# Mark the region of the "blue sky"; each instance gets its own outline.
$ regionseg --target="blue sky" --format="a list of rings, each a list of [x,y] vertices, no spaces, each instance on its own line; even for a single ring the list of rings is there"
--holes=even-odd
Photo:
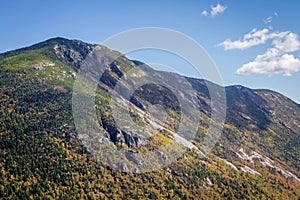
[[[1,1],[0,12],[0,22],[1,26],[0,37],[0,53],[29,45],[57,36],[78,39],[93,43],[100,43],[109,37],[120,32],[135,28],[150,27],[159,27],[172,29],[186,34],[202,45],[217,65],[225,85],[239,84],[252,88],[268,88],[284,94],[299,103],[300,99],[300,63],[300,45],[298,36],[300,36],[300,16],[299,12],[300,2],[296,1],[259,0],[239,1],[208,1],[200,0],[180,1],[176,0],[154,1],[95,1],[91,0],[87,1],[62,1],[54,0],[34,1],[30,0],[22,1]],[[174,67],[178,72],[186,75],[193,76],[193,71],[181,61],[168,55],[164,55],[157,52],[146,52],[127,55],[133,59],[137,59],[147,62],[163,63]]]

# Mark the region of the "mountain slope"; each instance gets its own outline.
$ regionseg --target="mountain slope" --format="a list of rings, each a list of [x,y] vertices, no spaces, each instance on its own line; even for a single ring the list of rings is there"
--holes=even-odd
[[[163,126],[169,133],[177,129],[177,119],[180,108],[177,104],[169,104],[177,101],[167,90],[156,85],[146,85],[135,93],[129,101],[132,108],[131,117],[144,126],[151,132],[159,132],[150,139],[129,131],[120,130],[110,112],[109,103],[111,91],[125,74],[131,69],[140,65],[144,68],[145,75],[159,75],[166,72],[158,72],[137,61],[128,60],[124,55],[99,45],[92,45],[76,40],[69,40],[61,38],[55,38],[32,46],[0,55],[0,93],[1,97],[0,132],[0,197],[7,199],[30,198],[65,199],[76,198],[125,199],[165,199],[169,198],[186,199],[295,199],[300,196],[299,142],[299,124],[300,106],[276,92],[263,90],[253,90],[240,86],[225,87],[227,98],[227,116],[222,135],[212,152],[205,157],[201,157],[198,151],[191,148],[175,162],[159,170],[140,174],[120,172],[104,165],[92,155],[83,144],[75,128],[72,110],[73,84],[82,61],[96,48],[101,48],[106,52],[118,55],[119,59],[111,63],[108,58],[103,57],[103,63],[107,68],[100,80],[96,95],[98,121],[105,130],[104,134],[112,144],[127,151],[147,151],[146,147],[155,148],[172,142],[170,135],[157,131],[153,123],[149,123],[149,106],[147,102],[158,104],[165,108],[170,117],[166,124],[155,118],[155,122]],[[198,107],[202,115],[196,136],[190,143],[200,148],[205,136],[211,114],[210,97],[206,85],[211,83],[200,79],[186,78],[197,93]],[[181,91],[186,101],[191,102],[189,91]],[[176,80],[182,76],[169,72],[170,79]],[[129,84],[121,86],[128,88],[133,86]]]

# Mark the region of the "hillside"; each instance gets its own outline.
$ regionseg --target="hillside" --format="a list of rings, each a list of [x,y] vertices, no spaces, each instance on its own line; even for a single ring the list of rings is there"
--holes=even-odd
[[[130,199],[294,199],[300,198],[300,143],[300,106],[286,97],[276,92],[268,90],[254,90],[241,86],[231,86],[223,88],[208,81],[185,77],[172,73],[156,71],[141,62],[129,60],[122,54],[100,45],[88,44],[81,41],[61,38],[54,38],[35,45],[17,50],[0,54],[0,198],[7,199]],[[99,68],[103,69],[103,74],[99,80],[92,77],[97,83],[95,99],[96,119],[86,119],[78,124],[72,113],[72,101],[75,95],[89,95],[89,87],[72,89],[83,62],[96,49],[104,53],[99,58]],[[225,90],[227,103],[225,124],[216,144],[210,153],[204,156],[201,148],[212,120],[211,100],[207,85],[212,88]],[[197,134],[188,141],[176,140],[176,134],[180,117],[186,117],[178,99],[170,90],[180,90],[183,100],[193,105],[200,122],[197,126]],[[169,77],[161,80],[160,85],[148,84],[136,90],[129,101],[124,100],[122,91],[133,88],[135,81],[118,84],[125,74],[135,68],[143,68],[142,74],[135,74],[141,77]],[[125,90],[118,90],[116,106],[121,111],[127,104],[131,106],[130,116],[142,129],[120,128],[112,112],[110,101],[113,89],[117,86]],[[106,165],[95,156],[102,151],[91,147],[99,145],[98,139],[104,139],[112,150],[123,150],[127,156],[126,163],[116,166]],[[102,126],[102,130],[97,137],[92,135],[87,136],[78,131],[86,128],[77,126],[88,122]],[[172,81],[182,79],[187,80],[195,91],[196,101],[192,99],[191,90],[184,90],[171,85]],[[158,104],[165,110],[167,115],[165,122],[158,116],[151,117],[151,104]],[[173,152],[186,152],[169,165]],[[155,161],[156,153],[161,157],[160,162],[167,164],[161,169]],[[148,159],[136,160],[138,153],[149,153]],[[135,166],[149,166],[149,171],[141,173],[143,169]],[[118,58],[111,62],[110,56]],[[187,121],[186,127],[194,123]],[[162,146],[173,147],[163,150]],[[132,168],[138,173],[130,173]],[[161,85],[168,85],[169,89]]]

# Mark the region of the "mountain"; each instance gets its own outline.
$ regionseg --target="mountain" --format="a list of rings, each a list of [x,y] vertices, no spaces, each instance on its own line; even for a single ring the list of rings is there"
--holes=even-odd
[[[88,44],[78,40],[70,40],[62,38],[53,38],[32,46],[0,54],[0,198],[7,199],[169,199],[300,199],[300,150],[300,105],[276,92],[268,90],[254,90],[241,86],[229,86],[224,88],[206,80],[185,77],[174,73],[156,71],[142,62],[130,60],[121,53],[100,45]],[[96,119],[73,117],[75,96],[91,98],[89,85],[97,82],[95,100]],[[206,156],[203,148],[210,126],[220,126],[213,117],[213,112],[218,113],[226,108],[226,117],[222,132],[212,150]],[[106,142],[113,152],[121,149],[127,158],[125,164],[110,160],[106,162],[116,162],[116,165],[108,165],[96,156],[104,149],[93,148],[100,144],[100,140]],[[197,129],[196,136],[185,139],[176,134],[180,129],[180,119],[186,119],[184,127]],[[222,108],[220,102],[213,102],[216,107],[212,107],[212,92],[225,90],[227,106]],[[86,85],[81,88],[74,86],[83,70],[82,65],[90,67]],[[199,118],[199,123],[195,128],[184,111],[182,100],[193,107],[189,111]],[[127,127],[117,118],[129,104],[130,110],[129,115],[134,124]],[[102,129],[97,135],[83,134],[80,130],[86,130],[85,124],[101,125]],[[135,90],[134,86],[139,78],[145,81],[149,77],[154,77],[160,84],[147,83]],[[192,88],[174,85],[177,80],[187,81]],[[142,173],[143,166],[150,166],[156,169]],[[95,50],[102,53],[99,57],[89,57]],[[134,91],[130,98],[126,99],[128,89]],[[146,159],[137,159],[139,154],[149,155]],[[113,109],[110,103],[114,94],[116,100]],[[174,152],[184,152],[178,157],[172,157]],[[101,78],[97,77],[97,70],[103,71]],[[91,112],[80,109],[78,115]],[[100,65],[90,65],[94,60]],[[167,164],[161,168],[156,164]],[[166,112],[155,112],[163,109]],[[151,105],[159,105],[156,109]],[[165,145],[172,148],[164,149]],[[177,97],[173,91],[178,91]],[[144,129],[133,128],[137,126]],[[173,158],[174,162],[168,163]],[[156,162],[157,157],[161,158]]]

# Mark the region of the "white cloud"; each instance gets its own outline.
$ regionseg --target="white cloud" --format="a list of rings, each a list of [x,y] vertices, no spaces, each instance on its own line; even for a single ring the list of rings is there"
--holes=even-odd
[[[224,13],[224,11],[228,8],[219,4],[215,5],[217,6],[211,6],[211,12],[210,12],[212,17],[216,16],[216,15]]]
[[[218,44],[218,46],[220,46],[224,47],[225,50],[238,49],[246,49],[251,47],[254,46],[265,43],[267,40],[267,35],[269,31],[268,29],[256,30],[258,29],[253,29],[252,31],[247,34],[245,34],[242,40],[231,41],[231,39],[227,39],[221,43]]]
[[[235,72],[240,75],[261,74],[282,74],[286,76],[290,76],[294,73],[300,71],[300,62],[299,58],[295,58],[293,54],[287,54],[293,52],[294,52],[300,49],[300,43],[298,39],[297,34],[290,32],[283,32],[279,33],[274,33],[270,34],[270,38],[273,38],[272,44],[274,47],[269,49],[263,54],[256,57],[254,61],[244,64]]]
[[[254,29],[248,33],[244,35],[242,39],[234,41],[227,39],[217,46],[222,46],[224,50],[239,49],[243,50],[254,46],[266,43],[266,41],[271,40],[272,47],[268,49],[264,54],[257,55],[254,61],[244,64],[235,72],[240,75],[263,74],[282,74],[286,76],[290,76],[294,73],[300,71],[300,59],[291,54],[292,53],[300,49],[300,42],[298,38],[297,34],[289,31],[279,32],[270,32],[270,30],[265,28],[261,30]]]
[[[274,12],[272,16],[270,16],[263,20],[265,24],[271,23],[273,19],[273,17],[278,17],[278,13],[276,12]]]
[[[273,22],[272,21],[272,17],[271,16],[269,17],[265,19],[264,18],[264,22],[265,24]]]
[[[208,14],[209,13],[205,10],[204,10],[200,13],[204,16],[207,16]]]
[[[278,49],[283,52],[292,52],[297,51],[300,47],[300,43],[298,39],[297,34],[290,32],[283,38],[277,38],[273,40],[272,44]]]
[[[261,30],[258,30],[255,28],[248,33],[243,36],[243,39],[235,40],[237,41],[232,41],[231,39],[227,39],[224,41],[218,44],[217,46],[222,46],[225,50],[240,49],[242,50],[247,49],[251,47],[266,43],[267,40],[275,38],[282,38],[286,36],[289,32],[278,32],[268,33],[270,32],[269,29],[266,28]]]
[[[224,13],[227,8],[227,7],[222,5],[218,3],[216,6],[211,5],[211,9],[209,13],[207,10],[204,10],[200,13],[204,16],[206,16],[211,15],[209,16],[214,17],[220,14]]]
[[[294,73],[300,71],[300,61],[299,59],[294,57],[294,55],[288,54],[284,54],[280,56],[277,55],[274,57],[267,59],[261,59],[258,57],[266,57],[262,55],[259,56],[253,61],[245,64],[235,72],[240,75],[262,74],[282,74],[286,76],[291,76],[293,72]]]

